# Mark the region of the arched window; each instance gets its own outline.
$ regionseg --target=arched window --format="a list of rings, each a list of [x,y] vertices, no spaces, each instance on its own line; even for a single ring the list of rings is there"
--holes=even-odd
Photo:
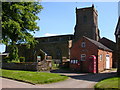
[[[81,45],[82,48],[85,48],[86,44],[85,46],[85,42],[82,42]]]

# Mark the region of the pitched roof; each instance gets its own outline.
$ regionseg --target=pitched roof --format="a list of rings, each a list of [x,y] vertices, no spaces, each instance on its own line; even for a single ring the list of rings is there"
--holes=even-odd
[[[64,35],[59,35],[51,36],[39,37],[35,37],[35,39],[38,39],[47,38],[60,37],[71,36],[71,37],[75,35],[71,34],[66,34]]]
[[[115,35],[120,35],[120,15],[118,21],[115,32]]]
[[[94,40],[84,36],[82,36],[91,42],[95,45],[100,49],[106,50],[109,51],[113,51],[99,42]]]
[[[113,41],[105,37],[102,38],[98,41],[105,46],[112,50],[115,50],[116,48],[116,43]]]

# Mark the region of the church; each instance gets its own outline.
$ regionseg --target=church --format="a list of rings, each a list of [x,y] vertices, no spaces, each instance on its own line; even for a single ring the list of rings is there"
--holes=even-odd
[[[70,59],[70,48],[71,48],[73,43],[75,42],[80,38],[84,36],[85,36],[94,40],[98,41],[100,38],[98,26],[98,16],[97,12],[94,7],[94,5],[92,5],[92,7],[81,8],[79,9],[76,8],[76,24],[74,30],[74,34],[61,35],[45,37],[35,38],[39,43],[34,47],[36,48],[26,49],[27,48],[23,45],[22,47],[19,47],[19,54],[20,56],[24,56],[25,57],[27,61],[36,61],[36,57],[33,57],[37,55],[35,54],[40,54],[36,52],[43,52],[48,56],[52,56],[53,59],[62,59],[62,57],[67,57],[65,58]],[[44,57],[41,58],[44,59]]]
[[[45,57],[47,56],[51,56],[53,60],[54,59],[56,59],[63,60],[61,59],[65,58],[70,61],[71,59],[76,59],[80,60],[80,53],[78,54],[79,56],[75,56],[75,50],[77,50],[81,51],[79,47],[81,46],[81,44],[76,46],[78,46],[77,49],[75,44],[76,44],[83,39],[83,38],[88,40],[91,43],[98,44],[95,47],[100,47],[100,50],[105,51],[105,53],[109,53],[111,54],[106,56],[108,56],[110,57],[109,62],[108,61],[109,65],[108,64],[109,69],[111,68],[113,63],[112,62],[112,51],[110,47],[110,49],[104,45],[104,43],[100,37],[100,31],[98,27],[98,13],[96,9],[95,10],[94,5],[90,6],[92,7],[78,8],[76,8],[76,24],[74,28],[74,32],[73,34],[61,35],[45,37],[36,37],[35,39],[39,42],[34,48],[32,47],[29,49],[27,49],[25,45],[19,46],[18,45],[19,52],[19,56],[25,57],[27,63],[28,62],[37,62],[38,55],[41,59],[41,61],[47,58]],[[103,55],[104,57],[103,61],[101,65],[104,64],[105,64],[106,57],[105,57],[106,55]],[[102,66],[101,70],[100,71],[104,70],[106,66]],[[99,59],[99,55],[97,53],[96,55],[97,59]],[[75,69],[76,66],[72,66],[70,67]],[[94,54],[94,52],[90,54]],[[94,48],[94,47],[92,48],[93,50]],[[115,44],[114,41],[113,43]],[[109,41],[108,39],[107,41]],[[83,44],[84,46],[84,43]],[[73,49],[74,48],[76,49]],[[74,55],[74,58],[73,57]]]

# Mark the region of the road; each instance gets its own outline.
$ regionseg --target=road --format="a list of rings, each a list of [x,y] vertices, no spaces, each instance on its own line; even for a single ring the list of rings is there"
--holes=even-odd
[[[110,72],[108,73],[104,73],[94,74],[80,73],[81,74],[73,73],[60,73],[60,74],[69,76],[70,78],[64,81],[59,82],[55,83],[47,84],[40,84],[34,85],[30,84],[17,81],[8,79],[2,78],[2,82],[0,82],[1,85],[2,83],[2,88],[93,88],[96,83],[105,78],[112,77],[110,76],[114,76],[117,74],[114,72]]]

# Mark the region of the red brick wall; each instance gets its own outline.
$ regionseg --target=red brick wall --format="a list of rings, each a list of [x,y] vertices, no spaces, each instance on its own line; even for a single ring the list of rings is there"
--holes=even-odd
[[[88,40],[83,37],[83,38],[79,40],[76,42],[75,41],[70,51],[70,59],[73,60],[75,59],[80,60],[81,58],[81,54],[86,54],[86,61],[81,61],[80,64],[81,62],[80,67],[77,67],[81,69],[81,71],[86,72],[88,72],[88,68],[89,64],[88,61],[88,57],[91,55],[97,55],[97,50],[98,48],[92,43]],[[86,44],[85,43],[86,47],[84,48],[81,47],[81,43],[84,41]],[[71,64],[70,63],[70,68],[76,68],[76,66]]]
[[[113,56],[112,54],[113,59],[112,57],[112,63],[113,61],[112,67],[115,67],[113,68],[117,67],[116,64],[116,59],[117,61],[116,56],[116,43],[104,37],[103,38],[99,40],[99,42],[106,46],[110,49],[113,50]]]
[[[102,50],[99,49],[98,52],[98,72],[100,72],[106,69],[106,55],[108,54],[110,57],[110,68],[112,68],[112,52],[110,52]],[[100,55],[102,55],[102,60],[100,60]]]
[[[80,64],[75,64],[71,63],[70,65],[71,69],[76,71],[80,71]]]

